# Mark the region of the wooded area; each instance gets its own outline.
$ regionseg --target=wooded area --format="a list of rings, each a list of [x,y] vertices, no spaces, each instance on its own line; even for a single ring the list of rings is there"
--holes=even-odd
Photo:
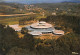
[[[80,6],[79,6],[80,4],[72,3],[67,4],[69,5],[65,5],[68,3],[59,3],[58,5],[56,4],[47,4],[47,6],[44,2],[44,4],[37,4],[37,7],[38,5],[41,9],[42,8],[46,11],[45,14],[46,12],[45,16],[47,17],[44,18],[40,15],[42,14],[37,13],[36,15],[25,16],[11,17],[0,17],[0,55],[73,55],[72,52],[75,52],[80,54],[80,15],[79,17],[80,13]],[[28,22],[32,20],[39,21],[45,21],[53,25],[53,23],[56,29],[60,29],[64,31],[65,33],[69,32],[69,33],[62,36],[55,40],[56,39],[45,39],[43,40],[35,38],[31,35],[27,33],[29,31],[24,29],[24,27],[21,31],[21,34],[23,34],[23,38],[19,38],[18,32],[13,29],[7,25],[10,24],[15,24],[14,22],[21,24],[19,25],[24,25],[26,21],[27,22]],[[18,11],[17,9],[23,9],[24,11],[24,12],[20,12],[22,13],[26,12],[25,11],[23,6],[24,5],[17,4],[13,5],[4,3],[6,4],[5,5],[12,7],[15,7],[16,8],[16,11]],[[57,15],[51,15],[51,12],[55,12],[52,10],[55,10],[58,6],[60,9],[61,10],[56,10]],[[69,13],[65,14],[60,14],[64,12],[61,11],[66,11]],[[10,10],[11,12],[9,14],[12,12],[13,14],[14,12],[11,8]],[[8,11],[6,12],[7,8],[6,8],[4,12],[4,13],[7,13]],[[69,7],[72,11],[68,11]],[[22,7],[17,7],[17,5],[21,6]],[[4,5],[3,3],[0,4]],[[3,8],[5,7],[0,6]],[[36,5],[35,3],[34,5]],[[60,8],[59,6],[60,4]],[[17,13],[19,12],[15,12]]]

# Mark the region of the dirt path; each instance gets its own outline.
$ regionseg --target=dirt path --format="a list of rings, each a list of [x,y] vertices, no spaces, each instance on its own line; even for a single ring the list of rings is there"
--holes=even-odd
[[[21,16],[26,15],[37,14],[35,13],[28,13],[26,14],[17,14],[5,15],[0,15],[1,16]]]

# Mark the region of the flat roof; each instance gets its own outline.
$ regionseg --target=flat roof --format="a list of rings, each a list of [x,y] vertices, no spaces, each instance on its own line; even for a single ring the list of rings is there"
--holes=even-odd
[[[21,26],[20,28],[18,24],[14,24],[16,25],[10,25],[8,26],[12,28],[16,31],[20,31],[21,30]]]
[[[62,30],[53,30],[53,33],[56,34],[63,34],[64,36],[64,31]]]

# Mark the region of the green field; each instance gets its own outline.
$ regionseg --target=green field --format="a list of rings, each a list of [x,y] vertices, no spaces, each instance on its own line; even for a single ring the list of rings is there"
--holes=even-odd
[[[14,17],[14,16],[11,16],[11,17],[0,17],[0,24],[8,24],[9,25],[9,24],[18,24],[19,23],[19,20],[22,20],[22,19],[29,19],[31,17],[35,18],[35,20],[39,20],[40,18],[46,18],[46,16],[44,17],[41,15],[40,14],[36,14],[36,15],[27,15],[27,16],[16,16]],[[37,18],[37,19],[36,19]]]

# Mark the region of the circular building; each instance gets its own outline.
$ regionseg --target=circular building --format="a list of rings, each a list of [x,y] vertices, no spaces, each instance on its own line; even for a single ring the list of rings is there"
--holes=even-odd
[[[39,21],[41,22],[38,22],[26,27],[29,31],[31,31],[30,35],[32,32],[32,35],[36,34],[34,33],[37,32],[37,34],[43,33],[42,34],[52,33],[53,30],[55,30],[53,26],[50,24],[43,21]]]
[[[31,25],[32,28],[36,28],[41,29],[39,28],[43,29],[42,28],[46,29],[47,28],[51,28],[52,26],[52,25],[47,23],[43,21],[39,22],[38,22]]]

